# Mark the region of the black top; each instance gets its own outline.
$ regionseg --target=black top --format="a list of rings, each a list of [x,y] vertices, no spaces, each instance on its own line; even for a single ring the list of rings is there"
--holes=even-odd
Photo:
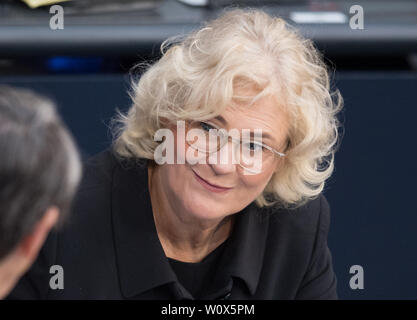
[[[213,282],[213,280],[217,272],[221,272],[217,269],[227,241],[226,240],[204,258],[201,262],[195,263],[182,262],[174,259],[168,258],[170,264],[177,276],[179,283],[183,285],[194,298],[199,299],[204,299],[205,296],[209,296],[222,288],[226,284],[219,282],[221,283]]]
[[[84,166],[84,176],[73,206],[72,214],[66,226],[58,232],[51,233],[33,266],[8,297],[14,299],[194,299],[178,280],[166,257],[156,232],[148,188],[148,173],[145,161],[119,162],[109,149],[90,159]],[[206,295],[204,299],[219,299],[227,297],[233,299],[336,299],[336,278],[333,270],[331,255],[327,245],[327,237],[330,220],[330,212],[327,200],[323,195],[296,210],[272,209],[260,209],[254,202],[235,215],[233,230],[224,246],[224,252],[217,263],[217,271],[213,277],[213,283],[222,284],[222,288]],[[64,289],[51,289],[49,283],[52,276],[49,272],[51,265],[61,265],[64,271]]]

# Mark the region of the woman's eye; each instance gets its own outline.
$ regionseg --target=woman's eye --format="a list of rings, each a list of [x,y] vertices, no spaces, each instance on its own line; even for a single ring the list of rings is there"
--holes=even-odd
[[[243,145],[244,148],[246,148],[251,151],[259,151],[263,150],[263,146],[261,144],[252,142],[244,142]]]
[[[216,128],[209,124],[204,122],[200,122],[200,125],[202,129],[208,132],[209,132],[210,129],[216,129]]]

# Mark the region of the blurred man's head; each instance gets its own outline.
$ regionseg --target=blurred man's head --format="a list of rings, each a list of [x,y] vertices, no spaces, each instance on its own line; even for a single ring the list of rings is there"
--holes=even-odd
[[[5,86],[0,86],[0,299],[6,295],[34,261],[51,228],[67,214],[81,175],[81,166],[78,153],[70,134],[56,112],[52,102],[27,90],[13,88]]]

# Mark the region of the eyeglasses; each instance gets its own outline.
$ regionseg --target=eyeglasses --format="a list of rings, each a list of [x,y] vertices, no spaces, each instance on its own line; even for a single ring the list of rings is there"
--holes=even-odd
[[[209,163],[217,163],[212,161],[217,161],[217,153],[227,149],[223,148],[228,144],[229,139],[232,143],[233,149],[233,157],[232,162],[240,165],[244,170],[250,174],[258,174],[272,163],[276,155],[280,157],[285,157],[284,153],[280,152],[258,140],[261,138],[259,130],[255,130],[253,139],[251,138],[249,130],[243,130],[242,139],[240,139],[240,133],[237,129],[233,129],[228,132],[226,130],[208,122],[196,121],[186,121],[186,141],[188,145],[196,151],[202,153],[205,157],[208,155],[212,157],[216,155],[216,158],[209,158]]]

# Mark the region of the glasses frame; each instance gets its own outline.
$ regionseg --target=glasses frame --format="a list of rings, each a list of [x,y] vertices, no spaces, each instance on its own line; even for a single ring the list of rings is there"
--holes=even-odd
[[[219,152],[224,146],[227,143],[228,143],[230,139],[232,142],[239,143],[239,144],[243,141],[240,139],[234,138],[234,137],[228,134],[226,129],[222,128],[220,128],[214,124],[203,121],[188,120],[187,122],[191,124],[197,122],[206,124],[212,127],[218,131],[216,132],[223,132],[221,133],[225,136],[219,136],[221,140],[225,138],[227,138],[227,142],[226,141],[224,145],[219,144],[219,147],[215,150],[213,151],[201,150],[190,143],[185,139],[187,144],[192,148],[195,150],[202,152],[206,154],[212,154],[216,152]],[[272,152],[274,156],[277,155],[280,157],[283,157],[287,155],[263,143],[259,142],[253,142],[267,149]],[[251,171],[251,169],[244,167],[240,162],[239,165],[246,170]],[[208,132],[210,132],[211,128]]]

